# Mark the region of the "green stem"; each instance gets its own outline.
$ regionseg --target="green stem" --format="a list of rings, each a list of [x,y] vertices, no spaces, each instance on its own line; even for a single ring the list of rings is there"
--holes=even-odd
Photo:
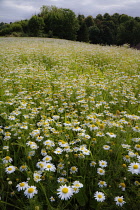
[[[0,203],[2,203],[6,204],[10,206],[12,206],[18,209],[23,210],[21,208],[17,207],[16,206],[6,202],[2,201],[0,201]]]

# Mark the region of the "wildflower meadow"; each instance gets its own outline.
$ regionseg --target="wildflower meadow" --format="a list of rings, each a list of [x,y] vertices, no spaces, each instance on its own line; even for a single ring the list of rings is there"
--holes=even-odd
[[[58,39],[44,38],[16,38],[10,37],[4,38],[0,37],[0,55],[1,59],[0,68],[0,160],[0,209],[5,210],[93,210],[112,210],[123,209],[140,210],[140,92],[140,51],[135,50],[124,46],[120,47],[112,46],[103,46]]]

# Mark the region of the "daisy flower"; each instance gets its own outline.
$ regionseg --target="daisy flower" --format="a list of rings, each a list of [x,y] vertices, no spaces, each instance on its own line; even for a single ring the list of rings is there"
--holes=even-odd
[[[120,183],[119,186],[122,190],[123,191],[125,191],[126,186],[125,183]]]
[[[55,172],[56,171],[56,167],[51,163],[47,163],[46,166],[45,170]]]
[[[78,170],[79,169],[75,166],[72,166],[70,169],[71,174],[72,173],[76,173]]]
[[[59,177],[57,180],[58,183],[63,183],[67,182],[67,179],[63,177]]]
[[[43,142],[44,145],[48,147],[54,147],[55,145],[53,141],[51,140],[47,140]]]
[[[134,148],[138,151],[140,151],[140,144],[136,144]]]
[[[114,201],[116,201],[116,205],[121,206],[125,203],[127,203],[122,199],[124,199],[122,195],[121,197],[119,196],[118,196],[114,198]]]
[[[108,184],[104,181],[99,181],[98,186],[101,187],[106,187],[107,185]]]
[[[110,146],[108,145],[104,145],[103,148],[105,150],[109,150],[110,148]]]
[[[95,161],[91,161],[90,164],[91,168],[92,167],[94,166],[95,168],[96,162]]]
[[[96,191],[94,195],[95,199],[99,202],[103,202],[105,200],[105,196],[104,193]]]
[[[83,187],[83,184],[78,181],[74,181],[72,185],[72,187],[81,188]]]
[[[129,155],[125,155],[123,158],[124,161],[129,162],[130,162],[130,156]]]
[[[107,162],[103,160],[102,160],[100,161],[99,162],[99,166],[103,168],[107,166]]]
[[[104,133],[100,132],[97,132],[96,136],[102,137],[105,136]]]
[[[2,159],[4,164],[7,163],[11,163],[13,160],[11,157],[7,156],[6,157]]]
[[[37,182],[41,181],[41,174],[35,172],[33,175],[33,178],[35,182]]]
[[[25,190],[24,195],[28,197],[26,198],[33,198],[34,195],[38,193],[38,191],[35,186],[27,186],[29,187]]]
[[[131,157],[135,157],[136,155],[134,152],[130,151],[129,150],[128,155]]]
[[[14,166],[8,166],[10,167],[6,167],[5,170],[6,173],[9,174],[13,173],[16,169],[16,167]]]
[[[27,170],[27,166],[25,165],[21,165],[23,166],[20,166],[19,170],[22,171],[22,172]]]
[[[42,141],[44,137],[42,136],[37,136],[36,139],[36,141],[40,142],[41,141]]]
[[[140,182],[136,180],[134,183],[137,187],[138,186],[140,185]]]
[[[137,174],[137,176],[140,172],[140,164],[138,163],[132,162],[134,163],[131,163],[128,167],[128,171],[129,171],[133,174]]]
[[[105,133],[110,137],[112,138],[116,138],[116,134],[109,132]]]
[[[84,155],[90,155],[91,152],[87,149],[85,149],[82,151]]]
[[[74,192],[72,188],[72,187],[65,185],[60,186],[57,190],[59,192],[57,193],[59,198],[62,200],[67,200],[71,198]]]
[[[31,150],[28,154],[28,156],[34,156],[35,155],[35,151],[33,150],[32,152]]]
[[[34,149],[38,149],[39,148],[35,142],[29,146],[31,147],[29,148]]]
[[[47,154],[46,150],[44,149],[41,150],[41,155],[44,156],[48,155]]]
[[[52,202],[56,201],[55,200],[55,199],[52,195],[50,198],[51,203]]]
[[[58,143],[60,147],[64,147],[68,146],[68,143],[62,140],[58,140],[60,141]]]
[[[41,170],[47,169],[46,168],[46,162],[42,161],[39,162],[38,161],[36,165],[37,167],[38,168]]]
[[[28,187],[28,183],[26,182],[22,182],[16,185],[18,191],[24,190]]]
[[[3,150],[9,150],[9,146],[3,146]]]
[[[59,147],[57,147],[54,151],[55,154],[62,154],[63,150]]]
[[[57,166],[58,169],[63,169],[64,168],[64,164],[63,163],[59,163]]]
[[[105,170],[101,168],[99,168],[98,167],[97,172],[99,175],[104,175],[105,174]]]
[[[48,155],[46,156],[42,159],[42,160],[46,162],[50,162],[52,159],[52,157]]]
[[[63,170],[61,173],[62,176],[66,176],[67,174],[66,170]]]

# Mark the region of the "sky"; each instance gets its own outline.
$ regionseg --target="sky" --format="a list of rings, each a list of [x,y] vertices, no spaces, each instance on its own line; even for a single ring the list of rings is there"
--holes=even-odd
[[[8,23],[22,20],[26,19],[30,19],[32,15],[34,15],[40,13],[40,7],[44,5],[49,6],[53,5],[59,8],[64,8],[71,9],[76,15],[81,14],[86,16],[90,15],[95,18],[98,14],[102,14],[108,13],[111,15],[115,14],[113,13],[126,14],[130,16],[135,17],[137,16],[140,17],[140,0],[0,0],[0,22]]]

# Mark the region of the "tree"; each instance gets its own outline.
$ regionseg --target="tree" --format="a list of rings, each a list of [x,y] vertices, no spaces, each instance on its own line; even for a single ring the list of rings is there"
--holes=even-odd
[[[111,20],[111,16],[107,13],[106,12],[103,16],[103,17],[106,21],[110,21]]]
[[[131,19],[132,17],[129,16],[125,14],[121,14],[123,15],[120,15],[119,21],[121,22],[119,23],[123,23]]]
[[[44,17],[45,28],[45,32],[48,34],[50,34],[50,31],[52,35],[59,38],[63,38],[64,30],[63,22],[64,16],[63,18],[63,13],[62,9],[58,9],[57,7],[53,6],[51,8],[47,9],[47,11]]]
[[[139,39],[135,38],[138,36],[135,34],[137,30],[137,22],[133,19],[131,19],[121,24],[120,25],[118,31],[117,38],[119,46],[120,45],[126,43],[133,45],[135,41]]]
[[[67,39],[72,40],[76,40],[77,36],[77,32],[79,28],[79,26],[77,18],[75,14],[72,10],[68,9],[63,9],[64,19],[63,18],[64,33],[65,31],[64,36],[64,38]]]
[[[28,23],[28,28],[30,37],[31,36],[36,36],[34,37],[40,36],[41,33],[43,29],[44,25],[44,21],[42,17],[39,17],[35,15],[33,16],[32,16]]]
[[[21,20],[20,23],[22,27],[23,32],[24,34],[28,34],[28,20]]]
[[[72,10],[68,9],[64,9],[60,8],[60,9],[56,7],[51,7],[47,12],[45,16],[44,15],[45,31],[47,33],[49,33],[50,30],[53,34],[55,36],[59,38],[67,39],[72,40],[76,40],[76,37],[79,26],[77,18],[75,14]]]
[[[102,42],[100,43],[108,45],[106,44],[110,45],[113,44],[113,30],[110,29],[112,28],[110,28],[106,25],[104,23],[100,29],[100,34]]]
[[[84,20],[83,20],[78,31],[77,32],[77,41],[89,42],[89,35],[87,26]]]
[[[1,36],[10,35],[12,33],[12,29],[11,24],[5,24],[1,30],[0,29],[0,34]]]
[[[116,24],[114,25],[118,25],[119,24],[119,20],[120,16],[118,13],[114,13],[111,17],[111,20]]]
[[[85,22],[88,28],[89,27],[90,27],[94,25],[94,20],[92,16],[88,16],[85,18]]]
[[[96,26],[91,26],[89,29],[89,37],[90,43],[94,44],[98,44],[102,42],[100,35],[100,29]]]
[[[100,14],[99,13],[96,17],[96,19],[100,20],[101,22],[103,20],[103,16]]]
[[[22,32],[22,27],[20,23],[13,23],[12,22],[11,27],[12,32]]]
[[[136,45],[140,43],[140,22],[135,22],[135,24],[133,28],[133,45]]]

